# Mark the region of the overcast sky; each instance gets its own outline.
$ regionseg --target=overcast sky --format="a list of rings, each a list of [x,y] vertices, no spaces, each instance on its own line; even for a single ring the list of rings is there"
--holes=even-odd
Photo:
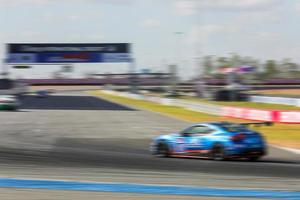
[[[300,29],[300,0],[0,0],[0,23],[1,27],[0,38],[1,47],[0,54],[4,58],[4,44],[12,42],[61,42],[66,43],[77,42],[82,43],[93,42],[97,43],[106,42],[128,42],[133,43],[133,53],[137,60],[138,68],[150,68],[156,72],[169,63],[181,61],[180,73],[189,76],[195,74],[197,55],[210,55],[225,56],[232,52],[238,53],[244,56],[253,56],[263,60],[271,58],[277,59],[290,58],[300,63],[300,41],[299,37]],[[183,34],[175,34],[175,32],[183,32]]]

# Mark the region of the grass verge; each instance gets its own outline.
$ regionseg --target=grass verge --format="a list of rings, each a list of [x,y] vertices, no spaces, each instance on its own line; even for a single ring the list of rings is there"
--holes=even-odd
[[[155,103],[142,100],[138,100],[107,94],[100,91],[93,91],[95,92],[90,92],[92,95],[104,98],[108,100],[123,104],[137,108],[151,111],[156,112],[177,118],[181,120],[190,121],[191,123],[207,121],[225,121],[240,122],[244,122],[245,120],[221,117],[207,114],[193,111],[187,110],[183,108],[174,106],[168,106],[162,105]],[[273,124],[275,126],[255,128],[259,131],[266,137],[268,143],[280,146],[300,149],[300,124]]]

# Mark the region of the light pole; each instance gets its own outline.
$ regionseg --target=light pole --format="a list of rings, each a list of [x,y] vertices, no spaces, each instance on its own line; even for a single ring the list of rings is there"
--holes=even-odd
[[[136,61],[134,57],[132,56],[130,59],[130,64],[129,62],[130,68],[130,82],[131,88],[130,86],[131,93],[135,93],[134,94],[138,93],[138,82],[137,77],[138,79],[136,72]]]
[[[169,70],[171,75],[170,85],[171,91],[171,95],[173,96],[177,96],[177,92],[176,90],[178,82],[178,72],[180,67],[181,61],[181,47],[182,49],[181,42],[181,36],[185,33],[177,31],[179,32],[174,32],[175,39],[174,44],[174,64],[172,64],[169,66]]]
[[[175,65],[177,65],[179,67],[181,63],[182,56],[181,53],[182,55],[181,49],[182,51],[182,37],[184,34],[184,32],[178,31],[176,32],[174,32],[175,37],[174,48],[174,57],[175,55],[174,61]]]

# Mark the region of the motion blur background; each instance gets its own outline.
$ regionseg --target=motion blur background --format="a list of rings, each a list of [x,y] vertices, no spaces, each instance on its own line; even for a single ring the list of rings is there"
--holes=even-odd
[[[298,65],[300,61],[298,57],[299,47],[297,39],[299,12],[299,2],[295,1],[267,0],[250,1],[246,0],[237,3],[231,0],[203,1],[187,0],[169,1],[149,0],[142,1],[124,0],[72,1],[33,1],[29,0],[13,1],[1,0],[1,36],[0,40],[2,44],[1,53],[1,60],[5,59],[5,43],[93,43],[126,42],[133,43],[133,50],[137,65],[137,71],[147,69],[153,72],[168,72],[168,64],[179,64],[178,71],[181,78],[186,79],[194,78],[200,74],[208,74],[218,70],[222,67],[234,66],[249,64],[256,68],[255,73],[267,73],[269,78],[297,78]],[[96,64],[96,66],[84,65],[77,65],[70,77],[82,77],[90,73],[119,73],[129,72],[125,65],[102,65]],[[21,78],[50,78],[57,69],[50,66],[37,67],[33,70],[14,70],[13,76]]]
[[[142,199],[190,199],[192,195],[205,199],[209,196],[218,197],[288,198],[299,199],[300,135],[300,47],[298,38],[300,14],[300,2],[292,0],[83,0],[0,0],[0,59],[2,63],[0,69],[0,109],[13,105],[18,112],[0,112],[0,173],[1,199],[38,199],[42,196],[52,197],[56,199],[76,198],[105,199],[131,198]],[[269,144],[269,154],[258,162],[235,161],[217,162],[209,160],[153,158],[148,150],[152,138],[159,135],[178,131],[193,123],[204,121],[230,121],[234,122],[257,121],[273,121],[275,126],[259,128]],[[4,177],[25,179],[68,180],[76,181],[75,185],[81,181],[108,182],[116,185],[113,190],[95,189],[99,193],[66,191],[76,187],[64,188],[52,193],[46,189],[53,189],[46,183],[32,183],[39,186],[10,185]],[[109,54],[107,61],[101,57],[106,51],[95,54],[84,51],[39,51],[43,57],[36,60],[37,52],[30,52],[32,57],[12,50],[12,45],[41,45],[46,48],[56,46],[101,46],[127,44],[128,49],[115,57]],[[193,186],[200,188],[229,189],[230,193],[214,191],[210,193],[187,193],[177,194],[158,190],[154,193],[119,189],[125,186],[118,183],[170,185]],[[260,189],[243,195],[234,191],[245,189],[247,193],[252,188]],[[265,196],[264,190],[279,190],[279,194],[271,193]],[[287,196],[281,196],[280,191],[288,191]],[[84,187],[75,190],[89,190]],[[46,190],[28,190],[37,188]],[[97,57],[96,61],[88,58]]]

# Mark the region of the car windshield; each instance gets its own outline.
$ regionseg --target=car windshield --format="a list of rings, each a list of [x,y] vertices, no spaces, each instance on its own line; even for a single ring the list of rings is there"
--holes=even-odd
[[[224,124],[219,126],[221,127],[221,128],[229,132],[241,132],[248,131],[250,130],[245,127],[245,126],[238,124]]]

